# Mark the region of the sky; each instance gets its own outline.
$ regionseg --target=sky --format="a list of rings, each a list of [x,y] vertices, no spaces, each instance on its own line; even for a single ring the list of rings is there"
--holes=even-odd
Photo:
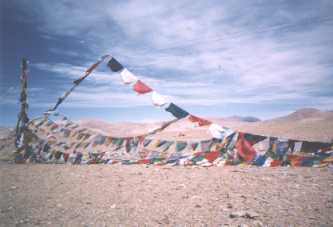
[[[111,54],[133,73],[159,93],[168,96],[170,100],[187,111],[200,116],[215,117],[235,115],[252,116],[267,119],[286,114],[300,108],[311,107],[327,110],[333,110],[333,0],[284,1],[200,0],[159,1],[139,0],[127,1],[117,0],[75,1],[59,0],[55,1],[33,0],[1,0],[0,9],[0,125],[14,127],[19,109],[19,90],[20,62],[23,57],[29,58],[28,102],[30,118],[39,116],[56,102],[58,97],[72,86],[72,81],[83,75],[85,70],[99,58],[106,54]],[[99,118],[109,121],[155,121],[173,119],[169,112],[153,106],[150,95],[136,95],[129,86],[123,85],[119,74],[111,72],[103,63],[68,98],[59,108],[59,112],[74,120]]]

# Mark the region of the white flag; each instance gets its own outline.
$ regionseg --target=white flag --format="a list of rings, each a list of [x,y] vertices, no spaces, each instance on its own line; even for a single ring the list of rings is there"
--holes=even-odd
[[[154,105],[157,106],[162,106],[166,104],[168,102],[166,98],[158,93],[154,91],[152,93],[152,100]]]
[[[293,152],[301,152],[302,148],[301,150],[302,146],[302,142],[295,142],[294,148]]]
[[[225,139],[223,138],[230,136],[233,132],[232,130],[221,127],[221,126],[214,123],[210,125],[209,130],[213,138],[221,139]]]
[[[122,80],[124,84],[130,84],[135,83],[138,79],[138,78],[125,68],[120,72],[120,73]]]
[[[263,155],[269,150],[270,144],[270,139],[268,138],[265,139],[253,145],[253,148],[256,150],[257,154],[262,155]]]

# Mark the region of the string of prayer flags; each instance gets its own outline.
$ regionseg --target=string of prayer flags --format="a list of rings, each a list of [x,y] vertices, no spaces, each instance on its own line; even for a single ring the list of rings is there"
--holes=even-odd
[[[58,98],[57,102],[53,107],[49,108],[48,112],[49,111],[55,111],[58,107],[74,90],[82,81],[92,73],[92,71],[96,69],[100,63],[101,63],[110,55],[106,55],[102,56],[100,60],[99,60],[94,64],[87,69],[85,73],[85,75],[78,79],[72,82],[75,84],[67,91],[65,93],[62,97]]]
[[[90,66],[85,72],[85,75],[82,77],[72,82],[77,85],[78,85],[88,76],[97,68],[100,64],[101,63],[108,57],[109,57],[109,55],[106,55],[102,56],[100,60],[99,60],[95,63]]]
[[[86,70],[86,74],[88,74],[92,73],[92,71],[96,69],[99,65],[101,63],[108,57],[111,55],[105,55],[103,56],[102,56],[100,60],[92,65]]]
[[[108,63],[108,67],[114,72],[118,72],[122,70],[124,68],[116,59],[112,57]]]
[[[153,91],[150,87],[141,81],[139,80],[137,80],[135,84],[133,86],[133,90],[137,92],[139,94],[145,94]]]
[[[170,103],[170,105],[165,109],[166,111],[171,113],[174,116],[179,119],[187,117],[189,114],[188,112],[182,109],[176,105],[172,103]]]
[[[144,135],[133,137],[122,137],[113,138],[104,134],[81,127],[79,125],[58,119],[54,121],[52,118],[36,118],[30,122],[28,131],[34,133],[32,138],[28,133],[27,148],[15,156],[15,162],[43,162],[52,163],[95,164],[101,163],[110,164],[118,163],[131,164],[147,164],[162,165],[170,163],[174,165],[199,165],[203,166],[222,165],[251,165],[272,167],[277,166],[312,166],[321,167],[333,164],[333,143],[303,141],[300,152],[292,152],[295,148],[296,140],[273,137],[269,137],[234,131],[227,128],[222,127],[223,131],[224,139],[211,139],[202,141],[184,140],[169,141],[169,140],[148,138]],[[65,136],[65,131],[72,132],[70,139]],[[143,147],[145,140],[151,143],[147,146]],[[60,118],[63,116],[55,113],[51,116],[56,115]],[[180,120],[175,118],[173,121]]]
[[[97,62],[92,65],[86,70],[86,74],[90,74],[93,70],[97,68],[100,63],[100,61]]]

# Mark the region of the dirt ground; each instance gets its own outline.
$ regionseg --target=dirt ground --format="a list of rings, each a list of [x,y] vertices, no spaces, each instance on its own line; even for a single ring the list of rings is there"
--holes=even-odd
[[[328,168],[292,168],[220,167],[182,167],[134,165],[130,166],[114,165],[83,165],[77,166],[69,165],[35,164],[17,165],[1,163],[0,168],[0,226],[143,226],[332,226],[333,220],[333,170]]]

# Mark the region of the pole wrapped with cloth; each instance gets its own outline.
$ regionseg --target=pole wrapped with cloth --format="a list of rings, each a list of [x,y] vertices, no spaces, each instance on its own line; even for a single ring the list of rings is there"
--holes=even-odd
[[[20,100],[21,108],[18,116],[18,120],[16,126],[16,137],[15,144],[17,149],[24,147],[25,136],[27,128],[28,122],[29,122],[28,113],[27,90],[28,69],[28,60],[26,59],[22,59],[21,72],[21,78],[20,76],[21,84],[21,89]]]

